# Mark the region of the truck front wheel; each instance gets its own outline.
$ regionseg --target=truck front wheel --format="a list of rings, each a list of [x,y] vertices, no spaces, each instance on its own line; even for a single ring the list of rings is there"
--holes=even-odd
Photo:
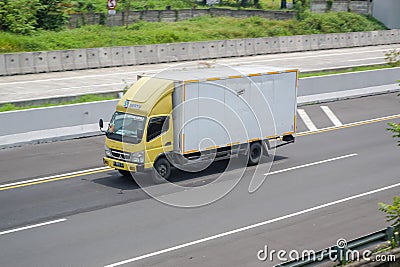
[[[160,183],[164,182],[170,178],[171,172],[171,165],[169,161],[165,158],[161,158],[157,160],[154,165],[153,175],[153,181],[156,183]]]
[[[258,142],[253,142],[255,143],[251,143],[250,146],[248,158],[248,165],[251,166],[259,164],[262,154],[262,145]]]

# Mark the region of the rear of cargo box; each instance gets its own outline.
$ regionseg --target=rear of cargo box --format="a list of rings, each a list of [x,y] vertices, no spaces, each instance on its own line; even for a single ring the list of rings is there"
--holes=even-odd
[[[175,151],[185,154],[260,140],[295,134],[295,120],[297,89],[297,71],[285,71],[281,72],[259,73],[201,80],[187,80],[176,83],[173,99],[174,111],[173,110],[175,138]]]

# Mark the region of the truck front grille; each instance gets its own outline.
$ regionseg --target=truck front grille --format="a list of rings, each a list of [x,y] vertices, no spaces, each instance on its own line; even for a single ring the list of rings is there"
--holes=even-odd
[[[117,150],[111,149],[112,158],[113,157],[117,159],[128,160],[129,160],[131,156],[131,154],[130,153]]]

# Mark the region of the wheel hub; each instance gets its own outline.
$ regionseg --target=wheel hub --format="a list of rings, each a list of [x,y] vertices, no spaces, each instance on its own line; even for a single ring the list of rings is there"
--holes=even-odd
[[[166,175],[167,171],[167,169],[165,165],[161,165],[158,170],[159,174],[163,177]]]

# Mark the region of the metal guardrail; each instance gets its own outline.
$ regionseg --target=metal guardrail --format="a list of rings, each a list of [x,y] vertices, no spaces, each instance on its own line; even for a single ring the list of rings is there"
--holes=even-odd
[[[314,265],[330,261],[335,262],[339,264],[344,264],[349,261],[347,252],[350,250],[359,250],[365,247],[373,245],[375,243],[387,241],[394,241],[395,244],[400,245],[399,238],[398,234],[394,234],[394,229],[391,225],[387,228],[347,242],[343,239],[339,239],[336,245],[324,249],[316,252],[305,255],[301,258],[276,265],[273,267],[295,267],[316,266]],[[343,241],[342,243],[339,241]]]

